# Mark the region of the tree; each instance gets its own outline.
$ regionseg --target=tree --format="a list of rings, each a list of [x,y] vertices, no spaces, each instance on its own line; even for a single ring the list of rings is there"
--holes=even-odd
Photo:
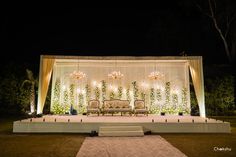
[[[25,84],[29,84],[30,86],[30,98],[29,96],[30,102],[30,112],[33,113],[35,112],[35,87],[38,83],[37,79],[34,78],[33,73],[31,70],[27,69],[26,70],[27,76],[27,80],[24,80],[22,84],[22,88]]]
[[[210,18],[211,19],[213,23],[213,25],[221,39],[223,43],[226,54],[228,59],[230,63],[233,63],[235,59],[236,43],[235,37],[236,38],[235,34],[231,33],[231,37],[229,34],[234,30],[232,29],[236,18],[236,8],[234,4],[235,2],[232,0],[217,1],[215,0],[208,0],[208,9],[204,9],[204,4],[201,5],[201,6],[198,4],[196,4],[200,11]]]

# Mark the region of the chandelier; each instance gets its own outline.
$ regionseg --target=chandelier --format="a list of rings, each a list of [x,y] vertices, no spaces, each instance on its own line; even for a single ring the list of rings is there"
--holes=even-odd
[[[114,71],[109,74],[108,75],[109,78],[114,79],[121,79],[124,75],[119,71]]]
[[[82,79],[86,77],[86,74],[80,71],[76,71],[72,72],[70,75],[69,73],[70,78],[75,79],[73,80],[78,80]]]
[[[161,79],[164,75],[157,71],[153,71],[155,72],[151,72],[148,76],[148,78],[152,80],[156,80]]]

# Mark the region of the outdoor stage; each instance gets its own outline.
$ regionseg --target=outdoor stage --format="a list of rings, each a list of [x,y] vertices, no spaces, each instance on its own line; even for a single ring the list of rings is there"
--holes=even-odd
[[[26,119],[13,122],[13,132],[16,133],[89,133],[94,130],[98,131],[100,126],[142,126],[144,131],[150,131],[153,133],[231,133],[230,123],[208,118],[204,118],[196,116],[178,116],[168,115],[164,116],[154,115],[142,116],[144,115],[134,116],[125,115],[123,116],[118,115],[110,116],[112,115],[101,116],[93,115],[89,116],[79,115],[73,115],[75,116],[67,115],[62,116],[60,115],[46,115],[39,118]]]

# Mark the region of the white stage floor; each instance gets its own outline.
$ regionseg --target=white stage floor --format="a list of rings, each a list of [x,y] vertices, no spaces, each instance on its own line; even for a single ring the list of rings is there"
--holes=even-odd
[[[114,115],[115,116],[107,115],[103,116],[91,115],[87,116],[83,115],[46,115],[39,118],[34,118],[26,119],[14,122],[13,127],[13,132],[18,133],[42,133],[40,132],[49,133],[89,133],[93,130],[98,131],[100,126],[142,126],[144,130],[149,130],[155,133],[231,133],[230,123],[208,118],[204,118],[197,116],[181,116],[167,115],[163,116],[155,115],[147,115],[149,116],[142,115],[134,116],[124,115],[126,116]]]
[[[223,123],[223,121],[216,120],[214,119],[204,118],[197,116],[177,116],[173,115],[167,116],[152,115],[144,116],[146,115],[131,116],[127,115],[127,116],[114,115],[114,116],[109,115],[105,116],[89,115],[90,116],[78,115],[69,116],[57,115],[46,115],[40,118],[32,118],[32,121],[33,122],[44,122],[42,121],[49,122],[55,122],[55,118],[57,123],[58,122],[68,122],[68,120],[71,122],[81,122],[81,118],[83,123],[84,122],[102,122],[100,123],[108,122],[112,122],[112,123],[116,122],[121,123],[119,122],[126,123],[130,123],[137,122],[135,123],[141,122],[139,123],[148,122],[152,122],[154,119],[154,122],[161,123],[166,123],[166,119],[168,124],[169,123],[178,123],[178,119],[180,124],[181,123],[192,123],[193,121],[196,123],[206,123],[204,122],[211,123]],[[31,119],[23,119],[25,120],[21,120],[21,122],[30,122],[31,120]]]

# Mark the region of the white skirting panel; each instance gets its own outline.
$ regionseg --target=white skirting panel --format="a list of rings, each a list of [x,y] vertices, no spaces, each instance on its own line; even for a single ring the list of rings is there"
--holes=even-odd
[[[176,123],[170,122],[135,122],[81,122],[31,122],[15,121],[13,124],[13,132],[16,133],[89,133],[93,130],[98,131],[100,126],[142,126],[144,130],[149,130],[154,133],[231,133],[230,123],[226,122],[218,123],[220,122],[214,123],[182,123],[174,122]]]

